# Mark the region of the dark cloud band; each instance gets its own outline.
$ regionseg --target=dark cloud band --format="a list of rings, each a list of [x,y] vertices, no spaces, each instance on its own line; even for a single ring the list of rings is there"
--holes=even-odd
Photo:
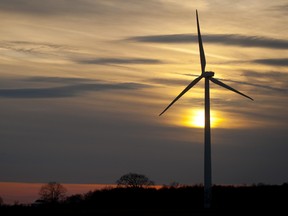
[[[0,97],[5,98],[54,98],[73,97],[81,95],[88,92],[102,91],[113,90],[134,90],[147,87],[149,86],[144,84],[138,83],[107,83],[95,82],[93,83],[86,83],[72,84],[58,87],[42,88],[28,88],[6,89],[0,89]],[[47,78],[47,82],[55,81],[58,82],[62,80],[65,84],[78,81],[73,79],[57,78]],[[34,82],[35,81],[41,79],[39,80],[44,82],[45,78],[39,79],[41,78],[35,78]],[[30,79],[31,82],[34,79]]]
[[[277,58],[273,59],[259,59],[253,60],[253,62],[266,65],[277,66],[288,66],[288,58]]]
[[[208,34],[203,36],[203,41],[206,43],[213,43],[227,45],[243,46],[250,47],[260,47],[264,48],[283,49],[288,49],[288,40],[284,40],[265,37],[255,36],[247,36],[235,34]],[[170,35],[162,35],[142,36],[132,37],[125,39],[127,40],[139,42],[160,43],[186,43],[197,42],[197,35],[193,34],[174,34]]]
[[[85,64],[159,64],[164,63],[161,61],[156,59],[140,58],[97,58],[93,59],[86,59],[74,60],[78,63]]]

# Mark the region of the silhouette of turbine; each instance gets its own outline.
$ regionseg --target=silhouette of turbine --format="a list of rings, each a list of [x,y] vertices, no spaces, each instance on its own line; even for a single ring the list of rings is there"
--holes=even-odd
[[[210,115],[210,96],[209,81],[210,81],[227,89],[237,93],[243,96],[252,100],[252,98],[240,92],[233,88],[214,78],[214,72],[209,71],[205,71],[206,63],[205,55],[203,46],[202,41],[198,16],[198,11],[196,10],[197,27],[198,35],[199,50],[200,54],[201,70],[202,71],[201,75],[194,80],[174,99],[164,110],[159,116],[160,116],[170,108],[174,103],[203,78],[205,78],[205,116],[204,139],[204,195],[204,208],[211,208],[212,177],[211,162],[211,138]]]

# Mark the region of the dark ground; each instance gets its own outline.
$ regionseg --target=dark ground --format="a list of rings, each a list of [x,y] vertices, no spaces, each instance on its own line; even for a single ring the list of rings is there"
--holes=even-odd
[[[47,203],[27,205],[2,205],[0,208],[0,215],[67,215],[91,215],[108,216],[112,215],[121,216],[160,216],[213,215],[258,215],[262,214],[279,215],[288,215],[288,184],[284,184],[280,186],[263,185],[234,187],[230,186],[214,186],[212,193],[212,204],[211,209],[203,209],[203,187],[199,186],[189,187],[164,187],[160,189],[146,188],[138,188],[134,189],[130,188],[118,188],[92,191],[82,195],[78,194],[67,197],[62,203]]]

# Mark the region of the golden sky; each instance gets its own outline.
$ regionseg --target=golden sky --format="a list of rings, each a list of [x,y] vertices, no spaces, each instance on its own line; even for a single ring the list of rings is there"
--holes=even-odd
[[[197,40],[196,17],[195,11],[198,9],[208,71],[214,71],[216,78],[255,99],[254,103],[211,82],[212,138],[213,179],[215,183],[281,183],[287,180],[287,133],[288,50],[287,0],[268,1],[188,0],[52,0],[48,1],[28,0],[0,0],[0,111],[1,115],[0,132],[1,147],[0,154],[0,181],[33,182],[57,181],[67,183],[114,183],[125,172],[136,172],[146,174],[159,185],[175,181],[185,184],[201,183],[203,179],[203,130],[199,121],[203,110],[204,84],[203,79],[180,99],[162,117],[157,115],[201,72]]]

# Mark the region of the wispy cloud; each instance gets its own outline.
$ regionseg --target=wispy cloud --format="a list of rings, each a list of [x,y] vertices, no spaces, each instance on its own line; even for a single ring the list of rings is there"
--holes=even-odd
[[[27,54],[36,55],[43,55],[41,54],[50,55],[59,55],[59,52],[64,53],[70,52],[74,50],[75,52],[75,48],[69,47],[65,45],[53,44],[54,43],[43,42],[21,41],[0,41],[0,48],[3,48],[8,50],[12,50],[16,52],[19,52]]]
[[[238,84],[251,86],[259,88],[267,89],[275,91],[282,93],[287,93],[288,91],[288,89],[286,88],[280,88],[269,85],[260,84],[248,82],[242,81],[237,81],[229,79],[220,79],[218,80],[229,82],[236,83]]]
[[[259,59],[253,60],[254,63],[265,64],[263,65],[279,66],[288,66],[288,58],[276,58],[274,59]]]
[[[251,47],[273,48],[274,49],[288,49],[288,40],[285,40],[265,37],[257,36],[248,36],[236,34],[208,34],[203,36],[203,41],[206,43],[210,43],[226,45],[242,46]],[[139,36],[127,38],[126,40],[138,42],[161,43],[186,43],[197,42],[197,34],[173,34],[171,35],[157,35]]]
[[[157,43],[186,43],[195,42],[197,39],[197,35],[193,34],[173,34],[169,35],[155,35],[141,36],[131,37],[124,40],[126,40],[138,42],[142,42]]]
[[[277,80],[282,80],[284,81],[288,80],[288,74],[283,72],[274,71],[266,72],[257,72],[249,70],[246,70],[242,72],[242,75],[251,78],[266,78]]]
[[[69,0],[69,4],[66,0],[56,0],[58,1],[52,0],[48,1],[30,0],[29,1],[25,0],[1,0],[0,3],[0,10],[18,13],[22,13],[42,15],[50,15],[62,13],[72,13],[79,12],[83,10],[88,11],[90,10],[91,11],[93,7],[88,7],[91,6],[91,2],[84,0],[81,5],[78,0]]]
[[[25,81],[39,82],[52,83],[70,84],[81,83],[102,82],[99,80],[89,79],[73,77],[48,77],[34,76],[36,77],[31,77],[24,80]]]
[[[149,79],[145,81],[150,82],[157,84],[165,85],[174,86],[185,86],[189,84],[190,82],[189,80],[179,79],[173,79],[157,78],[152,78],[154,79]]]
[[[288,4],[281,4],[283,5],[279,5],[272,7],[271,7],[266,10],[273,11],[279,11],[287,14],[288,12]]]
[[[165,3],[160,0],[139,1],[131,0],[120,1],[118,0],[76,0],[51,0],[47,1],[31,0],[0,0],[0,11],[8,12],[12,13],[32,15],[40,16],[71,15],[85,15],[89,14],[98,15],[106,15],[115,16],[115,14],[122,14],[127,16],[151,13],[154,14],[151,11],[163,13],[163,10],[169,11],[173,5],[175,10],[175,4]],[[144,7],[147,10],[143,10]],[[128,10],[131,13],[127,13]]]
[[[48,78],[34,77],[36,78],[27,79],[27,81],[50,82],[63,83],[67,84],[63,86],[40,88],[24,88],[4,89],[0,89],[0,97],[5,98],[54,98],[73,97],[77,96],[82,95],[88,92],[102,91],[113,90],[133,90],[150,87],[144,84],[132,82],[122,83],[109,83],[101,81],[94,80],[90,80],[74,78],[69,78],[47,77]],[[87,83],[88,80],[91,83]]]
[[[161,61],[156,59],[142,58],[97,58],[93,59],[82,59],[76,60],[74,61],[83,64],[160,64],[165,63]]]

